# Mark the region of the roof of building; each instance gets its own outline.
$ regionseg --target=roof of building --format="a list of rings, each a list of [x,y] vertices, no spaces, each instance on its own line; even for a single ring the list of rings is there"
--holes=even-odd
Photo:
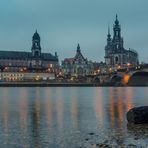
[[[73,62],[78,60],[82,60],[86,61],[88,59],[85,59],[81,53],[76,53],[75,57],[71,58],[65,58],[64,61],[67,62]]]
[[[80,45],[78,44],[76,53],[75,57],[71,58],[66,58],[65,57],[64,62],[73,62],[78,60],[82,60],[86,61],[88,59],[85,59],[81,52]]]
[[[30,52],[16,51],[0,51],[0,59],[29,59],[33,58],[32,55],[32,53]],[[41,53],[41,59],[43,60],[58,61],[58,57],[51,55],[53,54],[47,53]]]
[[[33,40],[40,40],[40,36],[37,31],[37,29],[33,36]]]
[[[64,61],[71,62],[75,61],[77,59],[73,58],[65,58]]]

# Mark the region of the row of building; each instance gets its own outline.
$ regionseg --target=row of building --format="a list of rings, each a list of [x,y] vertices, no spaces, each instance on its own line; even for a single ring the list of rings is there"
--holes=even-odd
[[[84,58],[81,51],[79,44],[78,45],[75,56],[72,58],[67,58],[62,61],[62,67],[64,74],[79,75],[87,75],[96,74],[101,72],[103,73],[107,72],[106,73],[110,72],[115,71],[118,69],[125,68],[131,66],[135,67],[136,66],[138,65],[139,61],[138,57],[138,53],[134,50],[128,49],[130,50],[125,49],[124,47],[124,43],[123,38],[121,35],[121,27],[119,23],[118,17],[116,14],[116,18],[113,27],[113,38],[110,33],[110,28],[108,28],[107,41],[107,43],[105,47],[105,62],[95,63],[91,61],[88,61],[87,58]]]
[[[123,38],[121,35],[121,27],[117,16],[116,14],[116,19],[113,26],[113,38],[110,33],[110,29],[108,29],[107,39],[107,43],[105,47],[105,62],[96,63],[89,60],[83,56],[79,43],[77,47],[75,56],[71,58],[65,58],[62,62],[61,67],[59,64],[59,60],[56,52],[54,55],[50,53],[43,53],[42,50],[40,42],[41,42],[40,37],[37,31],[34,34],[32,38],[32,45],[31,52],[13,51],[0,51],[0,71],[3,72],[28,72],[32,73],[36,72],[47,73],[54,73],[57,75],[62,75],[81,76],[92,75],[96,74],[100,72],[107,72],[107,70],[111,70],[109,71],[115,70],[118,68],[125,67],[130,65],[134,66],[138,65],[139,61],[138,60],[138,53],[135,51],[130,49],[128,50],[124,48],[124,43]]]

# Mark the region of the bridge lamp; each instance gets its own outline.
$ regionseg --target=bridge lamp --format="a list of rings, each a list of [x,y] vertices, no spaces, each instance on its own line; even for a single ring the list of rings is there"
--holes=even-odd
[[[112,70],[112,68],[109,68],[109,72],[113,71]]]
[[[122,67],[119,65],[118,68],[119,69]]]
[[[97,72],[100,73],[100,69],[98,69]]]
[[[132,64],[128,63],[127,62],[127,66],[130,66]]]

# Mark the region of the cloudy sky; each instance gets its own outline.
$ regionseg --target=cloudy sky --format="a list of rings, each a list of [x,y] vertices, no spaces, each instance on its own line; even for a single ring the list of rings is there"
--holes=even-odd
[[[110,24],[111,30],[114,22],[116,13],[118,14],[119,19],[122,29],[122,35],[124,38],[124,47],[128,49],[128,48],[132,48],[138,51],[140,59],[140,61],[148,62],[148,7],[148,0],[0,0],[0,50],[12,50],[31,51],[31,42],[32,36],[36,29],[37,29],[41,37],[42,42],[41,43],[43,52],[49,52],[54,53],[56,50],[58,54],[61,61],[62,60],[67,57],[73,57],[78,43],[80,43],[81,49],[85,57],[94,61],[104,61],[104,47],[106,43],[106,39],[108,24]]]

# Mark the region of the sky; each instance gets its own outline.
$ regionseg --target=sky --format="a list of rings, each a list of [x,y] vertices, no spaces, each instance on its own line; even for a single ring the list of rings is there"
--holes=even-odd
[[[76,50],[77,44],[79,43],[81,47],[82,54],[90,60],[99,62],[104,60],[104,55],[105,53],[104,48],[106,44],[107,32],[108,28],[108,24],[110,25],[111,35],[112,33],[112,29],[116,14],[118,14],[119,22],[120,22],[122,31],[121,32],[124,39],[124,47],[127,49],[131,48],[136,50],[139,54],[140,61],[148,62],[148,16],[147,18],[148,10],[147,8],[148,4],[148,0],[0,0],[0,50],[19,51],[31,51],[32,37],[36,29],[40,35],[41,39],[42,52],[52,53],[57,52],[60,60],[67,58],[74,57]]]

